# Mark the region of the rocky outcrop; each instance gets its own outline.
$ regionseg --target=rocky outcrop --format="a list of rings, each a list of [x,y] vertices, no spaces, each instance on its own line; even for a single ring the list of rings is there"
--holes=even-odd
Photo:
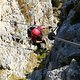
[[[48,71],[46,76],[45,80],[80,80],[80,75],[79,77],[80,73],[80,67],[74,59],[73,59],[71,63],[70,64],[70,65],[65,66],[51,71]]]
[[[71,57],[72,59],[74,56],[74,58],[78,56],[79,56],[80,52],[79,53],[80,49],[79,51],[79,46],[75,45],[71,43],[67,43],[62,41],[55,40],[54,47],[54,48],[51,52],[52,57],[51,55],[51,61],[54,63],[55,60],[56,64],[58,64],[59,67],[62,63],[63,66],[64,62],[66,64],[68,64]],[[68,12],[69,14],[65,17],[67,17],[63,22],[62,26],[59,27],[58,32],[56,36],[58,37],[72,42],[79,43],[79,24],[80,26],[79,22],[75,23],[76,24],[71,24],[73,21],[74,16],[75,16],[78,14],[75,15],[75,14],[77,10],[78,9],[74,9],[79,7],[77,3],[74,8],[70,8],[72,9]],[[56,56],[54,59],[53,56]],[[71,4],[72,6],[72,1]],[[64,10],[66,9],[65,7]],[[69,3],[70,5],[70,2]],[[65,5],[66,7],[66,4]]]
[[[80,65],[80,46],[79,45],[76,45],[80,43],[80,36],[79,33],[80,33],[80,27],[79,27],[80,26],[80,17],[79,17],[79,14],[80,12],[79,11],[80,11],[80,1],[79,0],[70,0],[63,5],[63,7],[62,7],[62,17],[61,17],[61,25],[60,24],[58,30],[57,30],[57,34],[56,37],[62,38],[60,38],[69,41],[69,42],[64,42],[64,41],[62,41],[55,39],[54,46],[51,52],[49,58],[48,58],[48,62],[46,66],[48,66],[47,68],[49,68],[50,70],[53,70],[53,71],[48,72],[46,76],[46,80],[48,78],[48,80],[79,80],[80,78],[79,75],[80,75],[80,72],[79,69],[80,69],[80,66],[79,66]],[[70,64],[71,60],[74,58],[77,61],[76,63]],[[63,68],[63,70],[61,70],[62,69],[62,67],[68,65],[68,68],[65,69]],[[58,72],[59,69],[60,68],[61,71]],[[60,75],[60,73],[62,73],[62,75]],[[69,42],[71,42],[70,44]],[[74,43],[72,43],[73,41]],[[56,69],[54,70],[54,69]],[[56,71],[56,73],[55,72]],[[76,64],[77,63],[77,64]],[[59,73],[60,72],[60,73]],[[59,73],[59,74],[58,73]],[[57,76],[56,75],[57,75]],[[48,76],[48,77],[47,77]]]

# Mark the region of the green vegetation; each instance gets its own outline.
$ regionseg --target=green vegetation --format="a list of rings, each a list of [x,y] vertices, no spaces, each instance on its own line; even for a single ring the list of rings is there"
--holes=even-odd
[[[8,80],[27,80],[19,77],[17,77],[17,76],[12,74],[13,75],[10,75]]]
[[[42,60],[46,58],[47,54],[46,53],[42,53],[42,55],[38,55],[37,58],[37,59],[41,61]]]

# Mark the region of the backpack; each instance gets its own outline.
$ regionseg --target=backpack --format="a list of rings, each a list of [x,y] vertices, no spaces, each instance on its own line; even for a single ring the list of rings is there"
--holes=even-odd
[[[29,37],[31,37],[31,34],[32,30],[36,27],[31,27],[27,29],[28,38]]]

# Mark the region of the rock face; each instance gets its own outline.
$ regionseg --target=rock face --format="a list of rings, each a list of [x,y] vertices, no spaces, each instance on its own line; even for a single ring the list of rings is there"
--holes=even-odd
[[[75,23],[74,23],[77,18],[74,16],[77,16],[77,11],[79,11],[79,3],[77,4],[76,0],[75,3],[73,3],[75,5],[72,9],[72,7],[71,8],[71,10],[66,11],[66,7],[67,9],[68,7],[69,6],[70,6],[70,4],[71,2],[71,6],[72,4],[73,1],[69,1],[69,5],[68,3],[68,1],[65,5],[65,8],[64,5],[62,11],[65,11],[65,14],[68,12],[68,14],[67,15],[62,15],[62,16],[63,22],[61,27],[60,25],[60,29],[59,27],[58,32],[56,36],[63,39],[73,42],[80,44],[79,43],[79,25],[80,25],[79,21]],[[80,56],[80,49],[79,48],[80,46],[74,45],[74,44],[61,41],[55,40],[54,46],[55,46],[53,50],[51,52],[52,57],[51,55],[51,61],[53,61],[53,65],[55,60],[55,64],[58,64],[56,66],[60,67],[61,63],[63,65],[68,64],[70,59],[68,58],[73,58],[77,59],[80,57],[77,58],[77,56]],[[65,16],[65,20],[64,21],[64,17],[63,16]],[[54,59],[53,56],[56,56]],[[69,7],[69,10],[70,8],[70,7]]]
[[[49,25],[53,26],[54,24],[54,16],[51,14],[53,14],[51,2],[50,0],[0,0],[0,27],[1,25],[0,30],[0,72],[1,70],[0,75],[0,80],[10,80],[11,77],[14,77],[13,79],[16,80],[15,77],[13,76],[16,76],[20,78],[25,78],[25,69],[29,59],[30,53],[29,55],[30,51],[30,50],[27,49],[30,47],[28,43],[27,34],[27,29],[29,25],[33,25],[33,24],[35,20],[37,25],[42,25],[49,26]]]
[[[0,66],[3,66],[1,67],[4,71],[4,73],[2,74],[0,74],[0,80],[7,80],[5,79],[9,80],[8,79],[10,76],[11,75],[13,74],[22,77],[20,78],[25,77],[24,74],[24,72],[23,72],[25,69],[27,62],[28,64],[29,50],[25,49],[28,47],[28,42],[26,38],[27,36],[26,32],[27,28],[27,25],[21,25],[24,24],[25,24],[25,19],[20,10],[19,11],[18,2],[17,4],[16,0],[5,0],[1,2],[0,3],[0,27],[1,25],[0,30]],[[18,24],[21,23],[22,23],[22,24]]]
[[[53,71],[48,71],[46,76],[45,80],[80,80],[80,75],[79,77],[80,73],[80,66],[78,65],[76,61],[72,60],[71,64],[67,66],[56,69],[52,70]]]
[[[78,46],[75,44],[65,42],[61,41],[55,39],[54,46],[54,48],[52,50],[48,59],[48,62],[46,66],[48,66],[47,68],[54,71],[47,72],[46,79],[48,78],[48,80],[80,80],[80,76],[79,78],[80,72],[80,65],[79,67],[80,63],[80,48],[79,44]],[[78,45],[80,42],[80,26],[79,28],[80,24],[80,16],[79,18],[80,12],[80,1],[78,0],[70,0],[64,4],[62,8],[62,14],[61,21],[58,31],[57,29],[57,34],[56,36],[63,39],[73,42],[77,43]],[[70,65],[70,63],[73,58],[77,61],[75,64],[71,63]],[[61,70],[63,66],[65,66],[68,65],[69,67],[65,69],[63,67],[63,70]],[[61,77],[60,73],[58,73],[60,72],[62,73],[63,73]],[[58,70],[60,71],[58,72],[57,69]],[[55,70],[53,70],[54,68]],[[59,69],[60,67],[60,70]],[[56,73],[55,72],[56,70]],[[59,76],[56,76],[57,75]]]
[[[56,20],[56,18],[54,18],[54,16],[53,16],[53,9],[52,8],[51,0],[23,0],[23,1],[22,0],[18,0],[19,3],[20,3],[21,7],[20,8],[21,8],[21,10],[24,15],[26,19],[26,21],[28,22],[29,25],[31,24],[32,25],[34,24],[34,20],[36,22],[36,25],[45,25],[45,26],[49,26],[49,25],[54,26],[54,20]],[[25,4],[25,3],[27,3]],[[26,12],[24,13],[24,12]],[[26,14],[25,14],[26,13]],[[57,22],[57,21],[56,22]]]

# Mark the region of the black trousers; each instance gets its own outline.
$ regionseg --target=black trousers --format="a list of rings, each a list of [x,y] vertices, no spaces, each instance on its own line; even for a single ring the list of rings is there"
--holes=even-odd
[[[33,45],[36,45],[38,49],[43,49],[43,47],[41,45],[42,43],[46,45],[46,42],[44,41],[41,43],[39,43],[33,42]]]

